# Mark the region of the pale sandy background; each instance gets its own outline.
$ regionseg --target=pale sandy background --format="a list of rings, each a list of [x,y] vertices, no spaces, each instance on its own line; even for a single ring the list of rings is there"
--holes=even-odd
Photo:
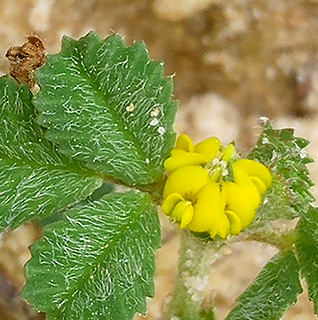
[[[297,134],[312,140],[307,152],[318,161],[318,138],[317,133],[318,115],[318,1],[312,0],[112,0],[0,0],[0,73],[6,73],[9,65],[3,55],[10,46],[22,44],[26,36],[33,33],[39,35],[43,40],[49,53],[59,52],[60,39],[63,34],[78,37],[95,28],[103,37],[115,31],[121,33],[129,44],[136,40],[145,40],[152,58],[166,61],[166,75],[175,74],[175,95],[180,101],[180,109],[176,125],[177,132],[186,132],[197,141],[216,134],[225,144],[235,138],[241,151],[246,152],[255,140],[259,116],[271,117],[277,127],[295,127]],[[217,262],[211,274],[211,285],[206,299],[215,303],[218,309],[218,320],[223,319],[234,303],[235,299],[255,277],[259,270],[276,252],[275,248],[261,244],[251,243],[240,243],[224,249],[225,257]],[[33,225],[29,224],[0,237],[0,320],[44,319],[43,315],[35,315],[16,295],[24,284],[23,265],[30,256],[27,246],[40,236],[40,231]],[[156,297],[149,300],[148,320],[160,320],[166,299],[171,292],[177,264],[178,239],[176,229],[163,217],[163,247],[158,252],[158,270],[156,278]],[[297,304],[290,309],[283,320],[314,320],[313,309],[305,290]],[[310,165],[312,177],[318,183],[318,165]],[[314,187],[313,192],[317,197],[318,189]]]

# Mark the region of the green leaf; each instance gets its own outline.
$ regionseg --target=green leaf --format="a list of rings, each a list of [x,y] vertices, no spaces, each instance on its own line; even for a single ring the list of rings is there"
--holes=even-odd
[[[268,263],[258,276],[254,282],[238,299],[238,304],[230,313],[225,320],[279,320],[282,316],[287,308],[297,301],[297,297],[302,291],[299,279],[299,267],[298,262],[292,252],[287,252],[278,255]]]
[[[60,151],[64,154],[85,162],[88,167],[131,185],[143,185],[155,182],[163,173],[163,162],[169,155],[175,139],[173,127],[177,106],[176,102],[171,101],[173,86],[172,78],[163,78],[163,63],[151,61],[144,43],[136,43],[129,47],[125,46],[121,37],[115,34],[102,41],[96,33],[92,32],[77,41],[67,37],[63,38],[62,49],[59,54],[48,56],[47,64],[37,71],[37,79],[41,89],[35,100],[35,104],[40,112],[39,123],[47,128],[46,137],[59,145]]]
[[[63,156],[58,155],[51,143],[43,138],[42,130],[34,120],[34,108],[31,102],[32,96],[28,88],[17,84],[15,80],[8,76],[0,78],[0,170],[0,231],[8,227],[14,228],[26,221],[36,218],[42,218],[86,197],[102,184],[102,180],[100,176],[90,170],[84,169],[75,161],[70,161]]]
[[[318,208],[310,208],[307,214],[302,216],[297,227],[299,235],[298,237],[297,246],[296,246],[302,275],[306,278],[309,294],[310,299],[313,300],[315,308],[315,312],[318,316],[318,248]]]
[[[147,195],[140,192],[131,192],[120,194],[113,193],[106,195],[100,200],[80,208],[72,209],[66,214],[65,220],[47,226],[44,230],[44,239],[32,246],[32,260],[28,263],[26,271],[27,283],[23,295],[37,310],[47,312],[47,320],[76,320],[80,319],[91,320],[99,319],[116,320],[132,319],[135,312],[146,312],[146,296],[153,296],[154,291],[153,278],[155,270],[155,259],[154,250],[160,245],[160,229],[156,209]]]
[[[273,173],[272,176],[272,184],[270,188],[266,194],[262,205],[258,208],[257,213],[254,220],[249,228],[254,228],[263,224],[267,221],[272,221],[283,218],[291,220],[296,217],[294,211],[291,206],[292,200],[290,189],[286,183],[280,175]]]
[[[248,158],[261,162],[270,169],[272,173],[280,177],[280,179],[274,177],[272,189],[272,198],[282,196],[281,201],[285,202],[289,198],[290,213],[286,210],[281,210],[278,214],[274,214],[273,217],[277,217],[288,219],[307,213],[309,207],[314,198],[309,189],[314,184],[309,177],[309,172],[307,168],[307,164],[313,161],[303,149],[307,146],[309,142],[303,138],[295,137],[293,129],[287,129],[277,130],[273,129],[271,122],[267,119],[264,123],[264,129],[255,147],[250,154]]]

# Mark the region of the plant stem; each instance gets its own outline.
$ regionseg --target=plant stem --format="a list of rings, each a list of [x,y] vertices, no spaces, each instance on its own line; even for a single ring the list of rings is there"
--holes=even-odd
[[[170,307],[169,320],[194,320],[205,319],[201,315],[202,307],[206,294],[206,290],[209,284],[210,272],[210,268],[213,262],[219,257],[218,248],[213,248],[213,242],[209,243],[205,243],[195,237],[187,230],[181,230],[180,235],[179,266],[174,290]]]

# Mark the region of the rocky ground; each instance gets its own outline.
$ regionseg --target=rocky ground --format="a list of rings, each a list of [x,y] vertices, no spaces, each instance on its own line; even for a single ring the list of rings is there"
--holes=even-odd
[[[175,97],[180,100],[180,109],[175,130],[190,134],[196,142],[214,134],[225,143],[237,138],[239,149],[245,153],[255,141],[259,116],[271,117],[277,127],[294,127],[298,135],[308,138],[311,142],[308,151],[317,162],[310,167],[313,180],[318,182],[318,142],[317,136],[318,106],[318,41],[316,35],[318,31],[318,2],[314,0],[257,0],[99,0],[0,0],[0,73],[8,73],[9,65],[4,55],[9,47],[24,43],[26,35],[35,34],[42,38],[49,53],[59,52],[61,35],[80,37],[93,28],[104,37],[115,31],[121,33],[129,44],[136,40],[144,40],[153,58],[165,61],[167,75],[175,74]],[[223,319],[234,303],[235,299],[250,283],[262,267],[276,253],[275,248],[255,243],[239,243],[224,249],[225,257],[217,262],[211,274],[211,289],[207,294],[207,299],[214,301],[218,308],[218,320]],[[0,235],[0,319],[13,320],[44,319],[43,315],[34,314],[17,295],[24,283],[23,266],[30,257],[28,246],[41,236],[40,230],[30,223],[12,232]],[[178,239],[176,229],[162,216],[164,246],[157,252],[158,268],[156,279],[156,297],[149,302],[148,320],[159,320],[166,300],[171,292],[177,264]],[[313,309],[305,290],[296,305],[284,316],[284,320],[314,320]],[[313,193],[318,197],[318,188],[314,188]]]

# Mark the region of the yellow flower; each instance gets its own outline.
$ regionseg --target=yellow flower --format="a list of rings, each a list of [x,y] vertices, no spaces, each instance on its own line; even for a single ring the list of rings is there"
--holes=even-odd
[[[210,180],[208,173],[205,169],[197,165],[195,166],[187,166],[174,170],[169,177],[166,183],[164,191],[164,201],[162,207],[164,213],[180,223],[180,228],[186,227],[195,232],[209,232],[212,238],[217,234],[223,238],[229,233],[230,227],[229,221],[224,211],[225,205],[225,196],[222,190],[222,186],[216,182]]]
[[[215,158],[219,151],[221,146],[218,138],[212,137],[203,141],[196,145],[195,146],[193,142],[189,136],[183,134],[178,137],[175,148],[171,151],[171,157],[166,160],[164,165],[167,171],[170,172],[184,166],[191,165],[203,165]]]
[[[212,238],[217,235],[224,238],[229,234],[237,234],[251,223],[261,202],[263,196],[271,184],[271,175],[268,169],[262,164],[252,160],[242,159],[234,161],[236,154],[232,144],[222,150],[218,138],[210,138],[196,145],[192,141],[187,135],[181,135],[177,141],[176,148],[172,151],[172,155],[165,163],[166,169],[171,172],[166,182],[163,195],[164,201],[162,206],[163,212],[179,223],[180,228],[187,228],[195,232],[208,232]],[[233,181],[224,181],[228,167],[232,167]]]
[[[169,195],[173,193],[179,193],[185,197],[191,199],[209,182],[209,174],[205,169],[200,166],[186,166],[176,170],[172,172],[167,181],[165,185],[163,196],[165,199]]]
[[[241,227],[242,229],[248,226],[254,218],[257,209],[261,202],[261,198],[269,187],[271,183],[271,175],[268,169],[262,164],[252,160],[242,159],[233,163],[233,172],[234,182],[224,182],[224,186],[226,194],[226,210],[231,212],[237,216],[241,222]]]
[[[241,159],[236,161],[233,165],[234,179],[239,179],[238,177],[239,173],[234,172],[240,169],[241,169],[245,171],[252,181],[256,186],[261,196],[263,196],[268,188],[270,187],[272,179],[271,174],[267,168],[262,164],[258,162],[252,160],[246,159]]]

